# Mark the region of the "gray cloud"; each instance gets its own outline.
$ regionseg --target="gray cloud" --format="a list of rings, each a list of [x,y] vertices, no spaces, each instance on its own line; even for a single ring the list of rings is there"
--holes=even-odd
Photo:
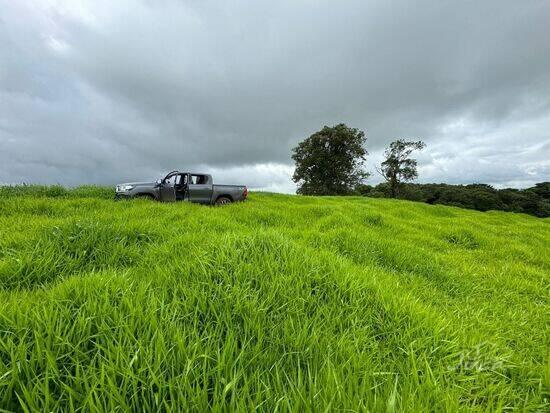
[[[0,182],[112,183],[120,180],[150,178],[172,168],[212,170],[220,180],[243,181],[253,186],[285,191],[292,190],[290,149],[300,140],[326,124],[343,122],[367,131],[370,169],[380,158],[382,150],[394,137],[424,138],[429,147],[419,157],[422,181],[477,182],[521,186],[550,179],[550,44],[547,40],[550,5],[549,1],[424,1],[260,2],[166,1],[153,2],[31,1],[3,2],[0,20]]]

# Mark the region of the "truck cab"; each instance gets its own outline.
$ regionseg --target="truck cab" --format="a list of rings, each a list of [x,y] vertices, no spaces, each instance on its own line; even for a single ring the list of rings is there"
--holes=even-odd
[[[153,197],[158,200],[164,202],[186,201],[195,203],[220,205],[238,201],[244,201],[248,195],[248,191],[246,186],[232,185],[215,185],[211,175],[207,174],[175,171],[171,171],[162,179],[157,180],[152,191]]]
[[[172,171],[162,180],[157,181],[159,192],[159,200],[166,202],[183,201],[188,201],[197,203],[208,204],[212,203],[213,185],[212,176],[207,174],[200,174]]]

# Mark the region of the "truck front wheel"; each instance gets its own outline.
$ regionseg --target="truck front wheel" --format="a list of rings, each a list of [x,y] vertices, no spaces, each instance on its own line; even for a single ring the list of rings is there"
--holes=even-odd
[[[215,205],[218,206],[229,204],[233,201],[228,197],[222,196],[221,196],[217,198],[215,202]]]

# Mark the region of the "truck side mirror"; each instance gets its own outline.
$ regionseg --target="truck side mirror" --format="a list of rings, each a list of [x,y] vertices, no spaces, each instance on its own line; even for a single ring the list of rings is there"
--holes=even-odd
[[[162,179],[158,179],[156,182],[156,186],[158,187],[162,185],[163,184],[163,180]]]

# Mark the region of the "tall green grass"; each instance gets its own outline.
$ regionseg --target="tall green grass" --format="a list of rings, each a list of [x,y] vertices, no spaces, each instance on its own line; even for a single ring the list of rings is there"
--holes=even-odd
[[[217,208],[188,204],[162,204],[149,201],[113,202],[109,190],[100,188],[20,187],[0,189],[0,408],[7,411],[205,411],[250,410],[271,411],[505,411],[548,411],[550,404],[550,221],[519,214],[472,211],[400,201],[354,197],[322,198],[253,193],[248,202]]]

